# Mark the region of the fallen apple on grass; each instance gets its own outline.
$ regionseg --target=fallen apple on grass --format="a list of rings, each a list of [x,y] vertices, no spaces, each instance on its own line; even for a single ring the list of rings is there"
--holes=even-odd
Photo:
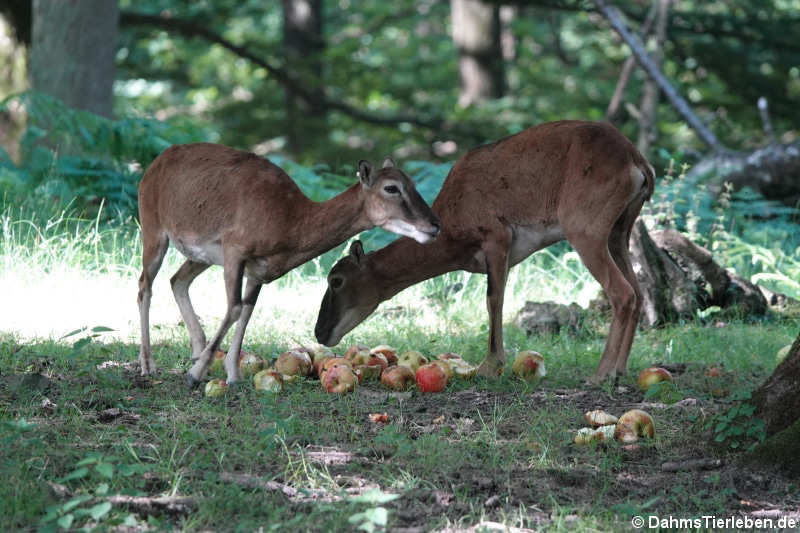
[[[358,382],[358,378],[351,366],[346,364],[338,364],[325,370],[322,380],[322,384],[327,392],[340,394],[354,391]]]
[[[450,362],[445,360],[432,360],[431,363],[440,366],[445,373],[447,380],[450,381],[454,375],[454,371],[452,366]]]
[[[238,364],[242,375],[244,378],[248,378],[263,370],[266,365],[265,361],[260,357],[250,352],[240,351]]]
[[[365,379],[368,380],[379,379],[382,372],[382,367],[378,365],[358,365],[353,369],[358,371],[361,375],[359,379],[359,383],[360,382]]]
[[[293,349],[286,351],[279,355],[274,365],[276,370],[282,374],[290,376],[307,376],[312,372],[313,368],[310,355],[306,351]]]
[[[512,372],[525,381],[533,382],[538,380],[546,375],[543,357],[538,352],[527,350],[525,351],[519,351],[512,365]]]
[[[400,366],[406,366],[415,372],[423,365],[428,363],[428,358],[419,352],[414,350],[409,350],[399,355],[397,365]]]
[[[414,372],[406,366],[399,365],[397,366],[391,366],[382,372],[381,377],[381,383],[392,390],[399,391],[404,391],[415,384],[416,384],[416,378]]]
[[[368,347],[360,345],[354,345],[347,349],[343,357],[352,363],[353,367],[361,366],[366,364],[370,356],[370,351]]]
[[[574,438],[574,443],[580,445],[589,444],[593,442],[606,442],[614,440],[615,426],[613,425],[605,425],[595,428],[585,427],[578,430],[578,431]]]
[[[623,414],[619,419],[615,427],[614,436],[616,440],[626,444],[630,444],[635,442],[641,437],[646,437],[650,438],[654,437],[655,429],[654,421],[650,414],[640,409],[633,409]]]
[[[385,345],[378,345],[370,350],[370,354],[379,354],[383,355],[386,359],[389,366],[397,364],[398,358],[395,348],[394,350],[391,346]]]
[[[228,389],[228,385],[225,380],[215,378],[206,383],[204,391],[206,397],[218,397],[224,395]]]
[[[324,384],[324,379],[327,372],[332,369],[341,366],[348,366],[352,369],[352,364],[347,360],[342,357],[333,357],[331,358],[327,358],[323,360],[319,373],[320,382]]]
[[[618,418],[602,410],[593,410],[585,413],[585,420],[594,428],[606,426],[613,426],[618,422]]]
[[[645,392],[654,384],[664,381],[672,381],[672,374],[667,370],[660,367],[651,366],[641,371],[638,377],[638,385],[641,390]]]
[[[279,393],[283,388],[283,379],[280,373],[271,369],[266,369],[256,373],[253,377],[254,385],[256,390]]]
[[[440,365],[433,363],[428,363],[419,367],[415,373],[417,385],[421,392],[440,392],[445,389],[447,382],[447,375]]]

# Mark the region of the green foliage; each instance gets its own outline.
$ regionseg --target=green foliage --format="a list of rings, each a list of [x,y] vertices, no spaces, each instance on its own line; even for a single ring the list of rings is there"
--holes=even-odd
[[[18,164],[0,150],[0,187],[15,197],[33,195],[56,199],[62,203],[73,202],[74,207],[89,214],[99,212],[101,203],[109,206],[112,213],[130,214],[136,211],[137,186],[143,170],[159,153],[172,144],[203,139],[202,131],[179,124],[132,117],[110,120],[85,111],[70,108],[54,98],[36,92],[26,92],[0,101],[0,113],[12,105],[23,106],[27,115],[27,126],[20,140],[20,160]]]
[[[749,390],[739,389],[731,395],[731,399],[734,403],[728,410],[710,418],[704,425],[704,429],[711,431],[714,443],[730,449],[735,450],[746,447],[747,450],[752,450],[766,438],[765,420],[752,416],[755,411],[755,406],[747,401],[753,396]]]

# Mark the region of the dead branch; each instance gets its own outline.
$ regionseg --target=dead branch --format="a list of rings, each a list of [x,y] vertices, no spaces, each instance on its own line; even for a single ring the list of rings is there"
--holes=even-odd
[[[613,94],[606,111],[606,119],[610,120],[617,114],[636,62],[635,56],[631,55],[626,60],[621,71]],[[647,39],[651,31],[657,11],[658,4],[658,0],[654,0],[641,28],[640,36],[643,40]]]
[[[663,94],[671,104],[693,129],[701,140],[714,150],[722,152],[728,151],[717,138],[691,109],[686,101],[676,90],[663,74],[658,66],[653,62],[640,39],[628,30],[615,7],[611,6],[604,0],[593,0],[598,10],[606,19],[612,27],[629,46],[639,64],[656,83]]]

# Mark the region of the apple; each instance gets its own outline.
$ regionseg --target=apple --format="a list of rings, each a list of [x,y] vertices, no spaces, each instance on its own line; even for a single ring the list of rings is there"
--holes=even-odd
[[[405,366],[399,365],[397,366],[392,366],[383,371],[381,375],[381,383],[391,389],[398,391],[404,391],[417,382],[413,371]]]
[[[593,410],[585,413],[585,420],[593,427],[601,427],[610,425],[614,425],[618,422],[618,418],[602,410]]]
[[[331,359],[335,359],[335,356],[327,356],[323,357],[318,357],[314,360],[313,365],[313,374],[318,377],[321,377],[323,367],[326,362]]]
[[[638,385],[642,391],[647,391],[653,384],[665,381],[672,381],[672,376],[670,372],[663,368],[659,367],[648,367],[641,371],[638,377]]]
[[[326,373],[331,369],[335,368],[339,366],[349,366],[352,370],[352,364],[347,360],[342,357],[334,357],[332,358],[326,358],[323,362],[320,369],[319,373],[320,381],[324,383],[324,378]]]
[[[361,382],[364,378],[370,380],[379,378],[381,374],[383,369],[380,365],[359,365],[354,368],[361,374],[359,381]]]
[[[445,360],[434,360],[430,363],[440,366],[445,373],[448,381],[452,379],[454,375],[454,371],[449,361]]]
[[[378,374],[388,367],[389,365],[387,358],[381,353],[371,353],[368,358],[365,364],[367,366],[376,366],[380,368],[380,372]]]
[[[208,370],[209,373],[218,374],[224,374],[224,360],[226,356],[226,352],[221,350],[217,350],[214,354],[214,356]]]
[[[371,349],[370,352],[372,354],[379,354],[383,355],[386,359],[389,366],[397,364],[398,358],[396,351],[391,346],[385,345],[380,345]]]
[[[254,385],[256,390],[260,390],[270,392],[280,392],[283,387],[283,377],[279,372],[269,369],[258,371],[253,377]]]
[[[713,366],[715,367],[708,367],[705,371],[705,376],[708,378],[717,378],[721,377],[723,373],[721,369],[719,367]]]
[[[463,358],[458,354],[454,352],[446,352],[448,353],[443,353],[438,355],[437,358],[440,360],[463,360]]]
[[[329,368],[324,372],[324,376],[322,380],[322,384],[326,391],[330,393],[337,393],[339,394],[353,391],[356,387],[358,379],[351,366],[344,364],[337,364]]]
[[[580,445],[589,444],[593,442],[605,442],[613,440],[615,428],[613,425],[608,425],[597,428],[586,427],[579,429],[574,438],[574,443]]]
[[[791,350],[792,345],[790,344],[783,347],[777,352],[776,357],[776,364],[778,365],[782,363],[786,358]]]
[[[311,359],[307,352],[293,349],[280,354],[275,362],[275,369],[282,374],[288,375],[308,376],[312,371],[312,364]]]
[[[478,367],[462,359],[448,359],[446,360],[453,370],[455,376],[464,379],[471,379],[476,375]]]
[[[316,361],[323,358],[335,356],[334,352],[326,346],[319,344],[315,344],[310,348],[306,350],[308,350],[312,360],[312,363],[316,365]]]
[[[252,376],[265,368],[265,361],[260,357],[254,354],[241,350],[239,356],[238,364],[243,377],[247,378]]]
[[[228,385],[225,380],[219,379],[213,379],[206,383],[205,388],[205,396],[210,397],[218,397],[224,395],[228,389]]]
[[[517,376],[526,381],[535,381],[546,375],[543,357],[537,352],[529,350],[519,351],[512,365],[512,370]]]
[[[402,353],[398,358],[397,366],[398,365],[406,366],[415,372],[424,364],[428,363],[428,359],[424,355],[419,352],[414,350],[410,350]]]
[[[638,409],[633,409],[623,414],[619,419],[615,427],[614,435],[615,439],[625,444],[630,444],[637,441],[639,437],[646,437],[653,438],[655,429],[653,418],[645,411]]]
[[[447,386],[447,376],[442,367],[435,363],[428,363],[419,367],[416,372],[416,379],[418,388],[423,392],[440,392]]]
[[[353,345],[347,349],[343,357],[352,363],[352,366],[355,367],[366,364],[366,363],[370,356],[370,352],[368,347],[361,345]]]

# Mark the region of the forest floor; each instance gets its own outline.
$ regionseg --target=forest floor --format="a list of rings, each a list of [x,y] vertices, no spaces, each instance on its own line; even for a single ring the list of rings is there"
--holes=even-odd
[[[776,349],[792,340],[798,327],[795,320],[776,320],[757,324],[729,323],[691,324],[639,333],[629,376],[596,387],[584,384],[605,338],[572,339],[566,335],[527,339],[545,354],[549,375],[537,384],[524,383],[507,372],[498,379],[453,380],[443,393],[390,392],[377,382],[365,383],[354,393],[339,396],[325,393],[316,379],[289,385],[280,395],[261,393],[247,383],[216,399],[185,388],[185,340],[160,342],[154,346],[161,372],[154,378],[139,378],[136,366],[137,344],[92,339],[74,344],[61,341],[19,342],[11,335],[0,337],[0,478],[0,514],[6,531],[87,527],[119,531],[171,529],[225,531],[411,531],[633,530],[637,516],[647,525],[666,525],[658,520],[704,519],[680,529],[724,529],[708,520],[772,518],[777,528],[780,516],[800,522],[800,484],[787,474],[745,462],[743,450],[760,437],[760,427],[747,411],[747,394],[771,372]],[[646,409],[655,419],[656,437],[626,448],[614,442],[581,446],[572,443],[587,410],[602,409],[617,416],[632,408]],[[674,370],[675,387],[647,399],[634,382],[639,369],[661,362]],[[720,460],[701,470],[666,471],[663,464],[693,459]],[[274,356],[282,347],[256,344],[250,351]],[[721,379],[705,376],[711,365],[723,369]],[[372,422],[372,413],[387,413],[387,422]],[[509,327],[511,343],[522,334]]]

